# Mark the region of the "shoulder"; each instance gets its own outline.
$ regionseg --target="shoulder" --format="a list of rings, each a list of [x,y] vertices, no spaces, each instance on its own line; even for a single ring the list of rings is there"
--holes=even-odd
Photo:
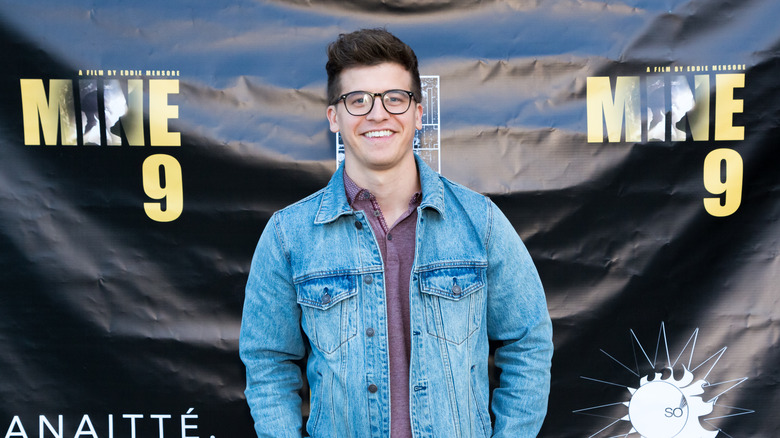
[[[325,189],[325,187],[285,207],[274,212],[271,218],[271,221],[275,227],[293,227],[313,223],[321,204]]]
[[[515,228],[506,215],[490,197],[475,191],[461,184],[452,181],[444,177],[440,177],[444,188],[446,214],[453,213],[458,217],[466,216],[473,225],[482,232],[486,245],[497,239],[521,240]]]
[[[443,176],[439,176],[441,183],[444,196],[444,207],[447,212],[458,212],[465,213],[474,220],[490,223],[497,210],[496,206],[488,196],[473,190],[459,183],[453,181]]]
[[[449,191],[452,195],[463,199],[467,199],[479,202],[490,202],[490,199],[485,195],[475,191],[459,183],[453,181],[445,177],[440,175],[439,178],[446,191]]]
[[[315,213],[320,206],[326,187],[319,190],[299,200],[294,202],[275,212],[276,215],[295,215],[303,213],[313,209]]]

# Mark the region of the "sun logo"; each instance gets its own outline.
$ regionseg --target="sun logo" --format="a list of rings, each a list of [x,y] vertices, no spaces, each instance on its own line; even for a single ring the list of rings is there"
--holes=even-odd
[[[661,373],[655,373],[655,379],[650,381],[648,376],[641,378],[639,389],[627,388],[632,395],[630,400],[626,404],[629,410],[628,419],[633,427],[629,433],[637,433],[646,438],[686,437],[697,438],[714,438],[718,432],[704,430],[697,421],[687,421],[691,418],[700,418],[713,412],[714,401],[704,402],[700,396],[704,391],[703,387],[708,384],[703,379],[693,383],[694,375],[684,368],[684,376],[679,380],[675,380],[673,376],[664,380]]]
[[[614,419],[610,424],[593,434],[589,438],[600,436],[620,437],[639,436],[643,438],[714,438],[722,431],[710,422],[715,419],[751,413],[755,411],[733,407],[718,405],[726,412],[722,415],[713,415],[719,397],[745,381],[748,377],[710,384],[707,378],[726,351],[726,346],[694,367],[693,358],[699,329],[695,330],[676,358],[671,361],[664,324],[662,322],[654,355],[652,360],[631,329],[632,341],[641,353],[633,369],[601,350],[608,357],[633,376],[638,385],[625,385],[583,376],[580,378],[603,384],[624,387],[630,396],[628,400],[572,411],[576,413]],[[654,371],[643,375],[640,371],[641,359],[647,360],[645,368],[651,367]],[[666,365],[660,368],[656,366],[659,361],[659,355],[665,353]],[[685,351],[689,351],[686,364],[682,359]],[[701,423],[706,423],[712,430],[704,427]]]

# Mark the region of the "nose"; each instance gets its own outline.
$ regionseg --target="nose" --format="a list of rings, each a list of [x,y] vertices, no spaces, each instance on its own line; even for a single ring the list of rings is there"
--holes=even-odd
[[[372,120],[383,120],[389,117],[389,114],[386,109],[385,110],[381,95],[373,95],[374,102],[370,112],[366,116],[367,119]],[[380,99],[378,103],[376,99]]]

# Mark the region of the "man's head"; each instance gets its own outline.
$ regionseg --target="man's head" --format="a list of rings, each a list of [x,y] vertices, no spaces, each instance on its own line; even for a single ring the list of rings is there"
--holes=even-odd
[[[329,105],[326,112],[331,132],[339,132],[345,147],[345,169],[356,182],[363,173],[403,169],[416,173],[413,151],[413,144],[416,130],[422,129],[422,112],[420,82],[416,57],[411,48],[387,31],[380,29],[370,29],[341,35],[328,49],[329,60],[327,65]]]
[[[384,63],[392,63],[399,64],[411,75],[412,85],[411,89],[417,102],[421,100],[421,85],[417,58],[413,50],[406,44],[389,32],[383,29],[362,29],[348,34],[341,34],[338,39],[328,46],[328,60],[326,67],[328,77],[327,92],[328,104],[334,104],[342,93],[353,90],[342,90],[341,73],[346,69],[364,66],[373,66]]]

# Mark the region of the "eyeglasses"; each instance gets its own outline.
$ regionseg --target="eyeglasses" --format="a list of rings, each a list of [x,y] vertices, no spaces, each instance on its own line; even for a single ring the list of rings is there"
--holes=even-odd
[[[340,96],[333,105],[336,105],[342,99],[348,113],[354,116],[362,116],[370,113],[374,105],[374,101],[376,97],[381,97],[381,101],[384,108],[388,113],[396,115],[405,113],[411,107],[411,102],[415,97],[413,92],[395,89],[386,91],[382,93],[374,93],[363,91],[354,91]]]

